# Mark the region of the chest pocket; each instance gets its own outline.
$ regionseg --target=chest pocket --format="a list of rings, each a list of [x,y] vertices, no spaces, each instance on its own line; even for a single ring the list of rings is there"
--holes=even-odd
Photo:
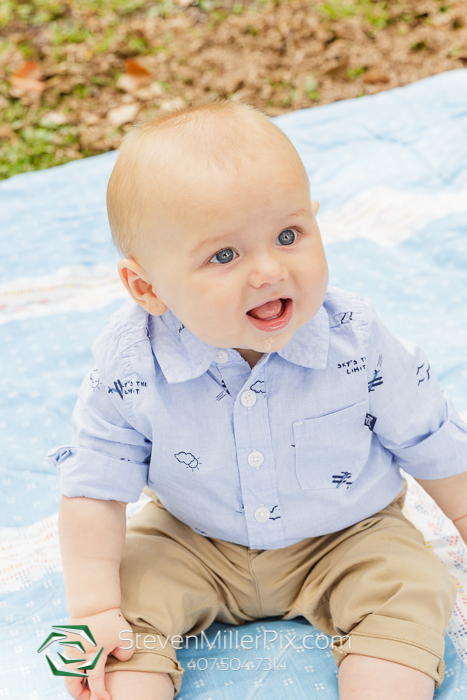
[[[296,461],[296,475],[301,489],[349,489],[368,459],[372,435],[365,422],[369,402],[363,401],[345,409],[317,418],[300,420],[293,423]]]

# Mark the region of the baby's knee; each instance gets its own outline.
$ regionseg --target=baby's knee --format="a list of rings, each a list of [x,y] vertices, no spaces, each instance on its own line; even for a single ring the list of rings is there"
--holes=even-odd
[[[380,658],[357,654],[349,653],[342,661],[339,667],[338,683],[339,687],[339,700],[357,697],[361,700],[372,700],[376,698],[383,700],[397,698],[401,700],[432,700],[434,693],[435,682],[431,676],[424,672],[412,667]]]
[[[110,694],[113,700],[173,700],[175,691],[173,682],[169,673],[162,672],[126,671],[120,671],[116,670],[105,674],[105,685],[106,689]]]

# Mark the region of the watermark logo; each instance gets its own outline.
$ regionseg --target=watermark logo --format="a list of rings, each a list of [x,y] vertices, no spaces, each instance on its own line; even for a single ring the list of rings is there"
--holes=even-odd
[[[94,646],[97,646],[88,625],[65,625],[63,626],[51,626],[53,630],[41,645],[37,651],[39,653],[54,643],[58,642],[63,645],[76,650],[83,654],[86,653],[83,643],[79,640],[68,640],[68,632],[80,636]],[[82,658],[70,658],[59,652],[57,653],[64,665],[59,665],[52,657],[46,654],[46,658],[53,675],[60,676],[87,677],[87,671],[94,669],[103,650],[102,646],[95,655],[89,660],[76,667],[73,671],[67,669],[67,665],[69,664],[82,662]]]

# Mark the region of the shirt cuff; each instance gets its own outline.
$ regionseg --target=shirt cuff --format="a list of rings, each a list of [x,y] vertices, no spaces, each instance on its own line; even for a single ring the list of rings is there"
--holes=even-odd
[[[102,500],[115,500],[127,502],[137,502],[144,487],[147,483],[148,465],[123,458],[119,459],[90,449],[71,446],[62,446],[55,448],[46,455],[47,461],[56,467],[59,475],[59,485],[61,493],[68,497],[84,497]]]
[[[448,417],[436,432],[432,433],[426,438],[413,446],[391,450],[396,457],[397,462],[400,467],[415,478],[428,480],[443,478],[456,475],[467,471],[467,425],[460,417],[453,405],[449,396],[443,391],[447,403]]]

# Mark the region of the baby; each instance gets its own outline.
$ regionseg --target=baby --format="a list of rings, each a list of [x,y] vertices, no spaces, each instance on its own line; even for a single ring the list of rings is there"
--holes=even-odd
[[[220,100],[165,112],[134,127],[124,139],[108,188],[108,211],[114,242],[122,256],[117,271],[131,298],[114,315],[93,346],[95,365],[83,381],[74,414],[72,443],[48,454],[58,468],[62,495],[58,522],[70,624],[87,624],[98,646],[84,642],[88,661],[103,647],[87,679],[66,678],[66,688],[74,699],[88,700],[171,700],[180,690],[183,672],[175,651],[188,635],[199,635],[215,620],[234,625],[270,616],[285,620],[302,616],[324,634],[342,636],[333,646],[340,700],[429,700],[444,678],[444,633],[455,603],[456,585],[415,527],[401,513],[407,486],[399,467],[415,477],[467,539],[467,428],[436,379],[424,353],[413,343],[399,340],[382,324],[370,303],[356,295],[328,285],[328,269],[306,171],[292,143],[265,115],[247,105]],[[137,501],[142,490],[152,498],[126,525],[125,504]]]

